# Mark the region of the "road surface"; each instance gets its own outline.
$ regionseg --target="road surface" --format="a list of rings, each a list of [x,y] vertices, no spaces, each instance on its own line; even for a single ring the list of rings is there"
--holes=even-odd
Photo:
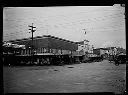
[[[125,91],[126,87],[126,64],[122,64],[118,66],[113,65],[115,64],[110,63],[106,60],[105,60],[101,62],[85,63],[78,64],[59,66],[26,66],[22,67],[18,66],[12,67],[5,67],[3,68],[4,88],[4,93],[66,93],[93,92],[107,92],[122,93]]]

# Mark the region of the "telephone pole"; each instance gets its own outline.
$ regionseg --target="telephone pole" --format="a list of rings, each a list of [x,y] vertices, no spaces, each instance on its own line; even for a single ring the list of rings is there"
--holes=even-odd
[[[35,27],[33,26],[33,22],[31,26],[29,25],[27,26],[31,28],[28,30],[31,30],[32,36],[32,48],[31,46],[32,50],[32,64],[33,62],[33,57],[34,53],[33,48],[34,50],[33,39],[33,34],[36,30],[33,29],[37,27]],[[30,33],[30,32],[29,31],[29,33]]]

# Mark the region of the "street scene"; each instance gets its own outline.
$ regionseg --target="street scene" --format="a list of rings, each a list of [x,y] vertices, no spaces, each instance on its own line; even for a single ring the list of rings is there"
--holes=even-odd
[[[126,34],[125,25],[126,21],[125,14],[125,4],[115,4],[112,6],[67,6],[31,7],[3,7],[3,39],[2,46],[3,76],[3,83],[4,93],[68,93],[89,93],[106,92],[110,92],[116,94],[126,94],[126,66],[128,62],[126,52]]]
[[[91,92],[112,92],[116,94],[123,94],[126,89],[126,64],[120,64],[119,66],[115,66],[113,63],[109,63],[108,60],[105,60],[101,62],[85,63],[71,65],[57,66],[44,66],[24,67],[18,67],[20,66],[14,67],[5,67],[4,70],[4,87],[5,93],[51,93],[75,93],[84,92],[82,93]]]

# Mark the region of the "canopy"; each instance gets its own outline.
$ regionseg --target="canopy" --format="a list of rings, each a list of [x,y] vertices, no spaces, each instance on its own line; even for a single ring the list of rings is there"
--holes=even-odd
[[[4,42],[3,45],[5,47],[9,47],[16,48],[20,48],[25,49],[25,45],[23,45],[13,44],[9,42]]]

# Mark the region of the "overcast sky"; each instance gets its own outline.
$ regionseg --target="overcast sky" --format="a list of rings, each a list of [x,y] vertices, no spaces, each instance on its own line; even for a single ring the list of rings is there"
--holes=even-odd
[[[124,8],[119,5],[114,5],[116,6],[63,6],[57,7],[59,6],[53,7],[5,7],[3,10],[3,40],[5,41],[23,38],[31,37],[31,33],[28,32],[31,31],[27,29],[29,29],[28,25],[31,25],[33,22],[36,29],[36,33],[35,31],[34,36],[40,36],[49,34],[50,35],[62,38],[73,41],[81,41],[85,39],[89,40],[91,45],[95,45],[93,46],[97,48],[99,47],[110,46],[121,46],[125,48],[126,47],[125,32],[125,19],[124,12],[125,12]],[[86,34],[85,36],[85,32],[86,30]]]

